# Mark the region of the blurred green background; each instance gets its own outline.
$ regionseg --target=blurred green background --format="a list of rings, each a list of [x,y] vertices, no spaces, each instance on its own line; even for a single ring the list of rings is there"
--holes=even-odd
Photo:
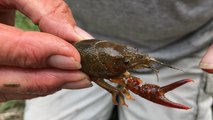
[[[21,13],[17,11],[16,13],[16,17],[15,22],[16,23],[15,26],[22,29],[26,31],[30,30],[33,31],[39,31],[39,29],[37,25],[33,24],[33,22],[27,17]]]

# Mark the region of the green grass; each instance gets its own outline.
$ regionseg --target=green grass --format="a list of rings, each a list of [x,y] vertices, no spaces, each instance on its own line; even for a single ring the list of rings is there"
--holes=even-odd
[[[2,113],[10,109],[14,108],[18,108],[22,109],[24,106],[24,101],[18,100],[12,100],[7,102],[6,102],[2,104],[0,104],[0,113]]]
[[[22,29],[26,31],[30,30],[31,31],[39,31],[39,29],[37,25],[33,24],[33,22],[27,17],[21,13],[20,12],[16,12],[16,17],[15,22],[16,22],[15,26]]]

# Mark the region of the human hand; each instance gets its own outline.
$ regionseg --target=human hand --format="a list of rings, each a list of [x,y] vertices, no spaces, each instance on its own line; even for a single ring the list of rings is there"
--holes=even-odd
[[[77,50],[70,44],[67,41],[71,42],[92,37],[89,34],[77,27],[70,10],[63,0],[0,0],[0,22],[7,24],[13,24],[14,13],[17,8],[26,15],[36,24],[37,24],[42,32],[25,32],[17,28],[2,24],[0,24],[0,87],[0,102],[16,99],[26,99],[51,94],[63,88],[74,89],[79,88],[83,88],[91,86],[91,83],[88,76],[80,71],[78,70],[81,68],[80,61],[80,56]]]
[[[200,63],[200,68],[209,73],[213,73],[213,43],[206,53],[202,59]]]

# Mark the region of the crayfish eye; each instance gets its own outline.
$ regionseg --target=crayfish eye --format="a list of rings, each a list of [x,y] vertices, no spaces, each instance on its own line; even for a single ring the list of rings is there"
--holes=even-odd
[[[126,59],[122,62],[126,65],[129,64],[130,61],[127,59]]]

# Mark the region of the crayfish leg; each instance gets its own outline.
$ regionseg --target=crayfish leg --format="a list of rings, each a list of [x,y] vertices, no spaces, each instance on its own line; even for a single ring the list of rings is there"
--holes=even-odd
[[[114,105],[118,105],[119,102],[117,100],[117,95],[119,97],[120,101],[120,105],[124,105],[128,107],[128,106],[125,102],[123,93],[117,88],[116,88],[113,86],[109,84],[102,79],[97,79],[92,81],[94,81],[94,82],[106,90],[112,94],[112,100]]]
[[[121,92],[125,95],[126,99],[133,100],[135,99],[131,96],[131,95],[129,91],[126,87],[125,78],[126,80],[126,78],[122,76],[123,77],[113,78],[115,79],[110,79],[110,81],[118,84],[117,88],[121,90],[119,91],[123,91]]]
[[[126,99],[131,100],[135,100],[131,95],[128,89],[124,88],[123,89],[123,90],[124,95],[125,93]]]

